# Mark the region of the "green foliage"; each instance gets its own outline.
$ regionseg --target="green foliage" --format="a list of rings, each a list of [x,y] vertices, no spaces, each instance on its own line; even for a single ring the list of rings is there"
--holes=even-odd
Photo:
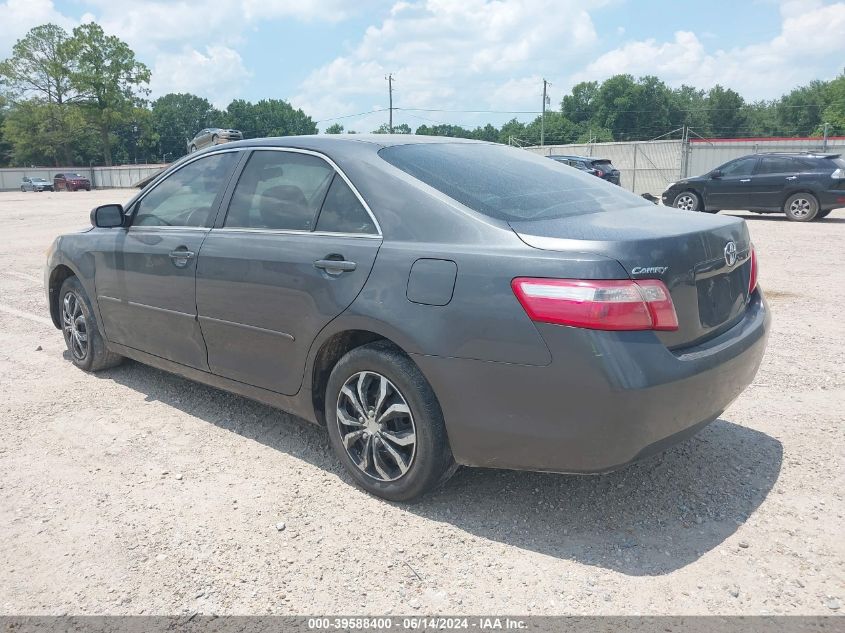
[[[75,62],[69,76],[69,84],[76,93],[89,120],[99,132],[104,161],[107,166],[112,164],[112,133],[115,127],[132,114],[133,108],[142,104],[142,96],[148,94],[146,86],[150,79],[150,70],[143,64],[136,61],[134,53],[125,42],[114,36],[106,35],[99,25],[93,22],[74,28],[72,37],[66,42],[67,54]]]
[[[344,126],[338,123],[334,123],[326,128],[325,133],[328,134],[342,134],[344,130]]]
[[[11,146],[13,162],[18,165],[58,165],[85,164],[92,159],[96,150],[96,136],[80,110],[76,108],[63,108],[54,103],[47,103],[34,99],[19,103],[7,113],[3,128],[4,137]]]
[[[151,111],[152,119],[151,124],[158,137],[156,147],[151,148],[156,155],[173,159],[186,153],[187,141],[193,138],[201,129],[226,125],[224,113],[214,108],[207,99],[186,93],[170,93],[153,101]]]
[[[397,134],[411,134],[412,131],[409,125],[405,123],[401,123],[403,124],[394,125],[392,133]],[[386,123],[380,125],[377,129],[372,131],[373,134],[387,134],[391,133],[390,126]]]
[[[227,126],[241,131],[245,138],[316,134],[318,130],[313,120],[300,109],[294,109],[287,101],[276,99],[264,99],[254,104],[244,100],[235,100],[230,103],[226,111]]]
[[[53,24],[45,24],[31,29],[22,39],[17,41],[12,50],[12,56],[0,63],[0,81],[14,97],[33,96],[49,103],[64,104],[72,94],[70,78],[74,63],[68,47],[69,35],[60,27]]]

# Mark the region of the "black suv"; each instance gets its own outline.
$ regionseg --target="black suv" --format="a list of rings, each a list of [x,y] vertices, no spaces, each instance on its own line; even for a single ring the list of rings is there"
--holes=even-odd
[[[587,157],[564,155],[553,155],[548,158],[571,166],[594,175],[617,185],[620,185],[620,172],[614,167],[609,159],[602,159]]]
[[[748,210],[759,213],[785,213],[788,219],[796,221],[809,221],[827,216],[834,208],[845,207],[845,161],[840,154],[808,153],[763,153],[746,156],[732,160],[704,175],[671,183],[662,195],[663,204],[686,210],[714,213],[724,209]]]

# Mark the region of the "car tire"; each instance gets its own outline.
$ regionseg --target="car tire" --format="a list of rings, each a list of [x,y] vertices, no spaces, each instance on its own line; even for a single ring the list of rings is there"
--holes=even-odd
[[[817,214],[816,219],[822,219],[828,216],[832,211],[832,209],[827,209],[829,210],[819,211]]]
[[[59,319],[66,344],[73,364],[85,371],[94,372],[116,366],[122,362],[123,357],[108,350],[104,339],[99,331],[90,301],[77,277],[71,276],[63,282],[59,295]]]
[[[214,134],[211,139],[211,143],[213,146],[218,144],[219,137],[217,136],[219,135]]]
[[[702,206],[700,196],[693,191],[685,191],[678,193],[673,201],[672,207],[687,211],[700,211]]]
[[[792,195],[788,197],[784,205],[784,213],[789,220],[799,222],[809,222],[816,218],[819,211],[819,203],[815,196],[809,193],[801,192]]]
[[[196,152],[197,150],[197,146],[192,144],[190,147],[189,152],[192,153]]]
[[[21,186],[20,188],[21,192],[26,192],[26,190],[24,186]]]
[[[432,388],[412,360],[389,342],[377,342],[354,349],[341,358],[332,371],[326,387],[325,416],[331,446],[346,470],[358,486],[371,494],[393,501],[411,501],[443,483],[455,472],[457,467],[451,454],[441,409]],[[393,412],[389,417],[380,419],[388,410]]]

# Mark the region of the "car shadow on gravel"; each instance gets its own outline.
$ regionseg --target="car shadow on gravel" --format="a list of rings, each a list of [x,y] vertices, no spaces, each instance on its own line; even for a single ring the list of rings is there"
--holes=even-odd
[[[720,419],[689,440],[657,456],[613,473],[591,477],[467,468],[460,469],[445,486],[412,504],[391,504],[430,520],[447,523],[479,537],[555,557],[638,576],[662,575],[684,567],[725,541],[746,521],[767,496],[778,478],[782,461],[782,443],[766,434]],[[335,474],[352,486],[329,447],[324,430],[277,409],[128,360],[122,366],[95,374],[144,394],[147,400],[162,402],[224,429],[296,457]]]

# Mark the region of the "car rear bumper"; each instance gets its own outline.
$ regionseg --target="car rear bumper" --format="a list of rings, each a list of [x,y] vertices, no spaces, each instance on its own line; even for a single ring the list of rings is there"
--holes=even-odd
[[[742,321],[728,331],[698,346],[674,353],[661,344],[653,332],[607,332],[541,324],[537,326],[553,354],[552,364],[542,367],[417,355],[413,357],[432,385],[442,407],[453,454],[459,463],[475,466],[575,473],[592,473],[610,471],[681,441],[718,417],[753,380],[763,356],[771,319],[760,291],[755,293]]]
[[[818,195],[820,210],[825,211],[840,208],[845,208],[845,189],[836,189],[832,190],[821,191]]]

